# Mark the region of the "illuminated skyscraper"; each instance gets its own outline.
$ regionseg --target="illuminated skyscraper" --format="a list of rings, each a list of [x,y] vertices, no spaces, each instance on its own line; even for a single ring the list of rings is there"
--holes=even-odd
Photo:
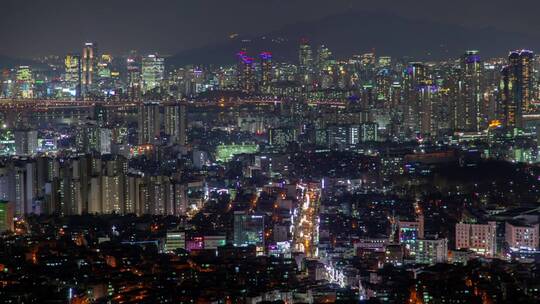
[[[141,91],[141,58],[136,53],[132,52],[127,59],[127,90],[128,98],[132,100],[136,100],[140,99]]]
[[[25,99],[34,97],[34,79],[32,71],[29,66],[19,66],[17,70],[16,77],[16,93],[17,91],[16,97]]]
[[[110,54],[102,54],[99,59],[98,63],[97,64],[97,76],[101,79],[107,79],[111,77],[111,73],[112,57]]]
[[[359,132],[359,138],[360,142],[370,142],[377,141],[378,139],[378,127],[377,123],[369,122],[365,122],[360,125]]]
[[[390,67],[390,66],[392,62],[392,58],[388,56],[380,56],[378,60],[378,66],[383,68],[386,67]]]
[[[439,114],[440,105],[439,90],[438,86],[428,81],[425,82],[418,87],[420,102],[419,110],[420,124],[420,133],[423,135],[436,136],[439,128],[440,119]]]
[[[317,69],[320,71],[327,68],[330,63],[331,62],[329,62],[332,56],[332,52],[324,45],[320,45],[317,51]]]
[[[392,83],[392,75],[390,69],[384,68],[378,71],[376,75],[375,81],[376,87],[376,99],[382,103],[385,103],[389,101],[390,95],[390,87]]]
[[[509,66],[506,66],[501,69],[501,79],[499,87],[500,95],[499,116],[502,123],[506,128],[512,128],[516,126],[516,104],[514,103],[514,99],[512,95],[512,85],[511,78],[512,80],[511,72]]]
[[[465,118],[460,111],[465,108],[465,98],[463,98],[463,89],[462,72],[460,67],[456,65],[457,66],[450,67],[447,74],[446,79],[445,85],[449,91],[449,114],[448,116],[449,128],[453,130],[460,130],[465,124]]]
[[[504,126],[508,128],[523,128],[523,115],[531,110],[533,93],[533,52],[527,50],[511,51],[509,57],[509,64],[501,72],[501,84],[502,98],[501,96],[502,109],[501,114]]]
[[[428,79],[426,66],[422,63],[417,62],[413,62],[404,70],[403,77],[403,94],[404,98],[403,121],[404,126],[409,133],[413,133],[420,132],[420,114],[421,100],[420,95],[421,91],[419,89],[426,81]]]
[[[239,60],[238,63],[238,83],[239,89],[245,92],[253,92],[255,89],[255,81],[254,68],[253,63],[254,65],[254,60],[251,56],[250,58],[245,51],[240,51],[237,55]]]
[[[375,52],[370,52],[372,53],[366,53],[361,55],[361,64],[364,66],[371,66],[375,65],[376,61],[376,57]]]
[[[271,84],[272,78],[272,54],[269,52],[264,52],[260,54],[261,66],[261,91],[264,93],[268,93],[270,82]]]
[[[14,71],[15,70],[6,68],[1,71],[0,78],[0,97],[7,98],[13,97],[14,85],[14,83],[12,75]]]
[[[301,77],[301,82],[305,84],[309,84],[312,80],[313,66],[313,57],[311,45],[310,45],[308,40],[304,38],[301,41],[299,49],[299,73]]]
[[[164,58],[160,57],[156,54],[151,54],[142,58],[142,89],[143,93],[153,90],[160,87],[163,81],[164,77],[164,69],[165,71],[164,62]]]
[[[96,69],[97,59],[97,48],[96,44],[91,42],[87,42],[84,46],[82,54],[82,87],[83,95],[87,96],[92,93],[95,88]]]
[[[81,63],[81,59],[80,55],[68,54],[65,58],[65,79],[66,85],[69,90],[71,95],[74,96],[78,99],[81,95],[81,84],[82,78]]]
[[[461,86],[458,98],[463,98],[462,107],[457,109],[459,116],[463,117],[463,124],[457,125],[457,129],[477,132],[487,125],[485,117],[482,116],[483,94],[483,66],[477,50],[469,50],[461,58],[460,62],[461,68]]]

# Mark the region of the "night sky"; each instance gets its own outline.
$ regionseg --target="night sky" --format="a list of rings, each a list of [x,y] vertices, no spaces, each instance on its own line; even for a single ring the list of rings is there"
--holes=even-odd
[[[84,41],[97,41],[101,50],[122,55],[132,48],[145,52],[156,51],[167,55],[211,44],[227,39],[228,34],[256,35],[278,30],[283,27],[297,22],[318,20],[328,16],[353,11],[373,11],[389,13],[415,20],[426,20],[476,29],[489,28],[529,35],[540,41],[540,19],[537,15],[540,8],[540,0],[522,0],[515,2],[504,0],[378,0],[374,1],[352,0],[146,0],[0,0],[0,55],[22,58],[50,54],[62,54],[73,51],[79,51]]]

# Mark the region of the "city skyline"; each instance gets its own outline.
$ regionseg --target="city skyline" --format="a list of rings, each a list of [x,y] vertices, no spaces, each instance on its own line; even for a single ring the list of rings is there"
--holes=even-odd
[[[0,56],[0,303],[127,304],[181,303],[246,304],[426,304],[449,303],[484,304],[531,304],[540,302],[540,57],[538,3],[526,0],[515,4],[495,1],[355,1],[351,0],[185,1],[1,1],[0,52],[27,60]]]
[[[265,34],[280,33],[281,29],[308,24],[310,29],[303,33],[290,34],[287,39],[294,40],[303,34],[316,37],[321,29],[317,29],[317,25],[335,17],[339,19],[343,13],[344,18],[360,13],[356,18],[362,18],[363,14],[374,14],[372,32],[376,35],[390,35],[390,29],[384,29],[384,22],[377,23],[378,19],[403,19],[404,24],[420,23],[431,27],[440,28],[436,38],[428,30],[427,45],[433,52],[446,43],[452,50],[474,48],[469,41],[480,33],[493,32],[489,39],[496,44],[495,36],[518,37],[513,48],[535,48],[540,36],[534,31],[536,19],[518,17],[532,12],[537,4],[531,0],[522,4],[530,9],[520,12],[518,7],[505,7],[503,1],[477,1],[465,5],[466,1],[449,4],[418,1],[407,3],[391,0],[374,2],[368,1],[341,1],[337,3],[296,1],[200,1],[196,3],[176,3],[168,1],[147,2],[137,1],[94,2],[90,5],[82,1],[23,2],[10,0],[1,2],[0,10],[8,13],[0,22],[0,34],[6,41],[0,48],[0,55],[18,58],[28,58],[77,51],[80,41],[97,41],[114,55],[127,54],[132,48],[145,52],[156,52],[171,55],[191,50],[228,42],[230,35],[238,34],[242,38],[255,38]],[[346,28],[336,25],[335,34],[344,45],[348,41],[362,41],[361,37],[339,35]],[[360,52],[375,48],[385,48],[387,44],[370,39]],[[395,37],[389,39],[404,44],[417,34],[402,32],[403,38]],[[65,18],[54,18],[57,13]],[[496,50],[483,50],[493,54]],[[246,18],[234,18],[235,14]],[[400,26],[393,29],[400,32]],[[258,15],[261,10],[266,14]],[[462,37],[453,38],[457,34]]]

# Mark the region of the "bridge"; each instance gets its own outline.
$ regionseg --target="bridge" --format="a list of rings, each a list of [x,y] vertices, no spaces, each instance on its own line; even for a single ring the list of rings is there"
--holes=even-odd
[[[107,108],[128,109],[140,106],[143,102],[141,101],[112,101],[90,100],[67,100],[45,99],[0,99],[0,112],[13,111],[18,111],[41,112],[53,110],[72,109],[82,109],[95,107],[97,105]],[[183,105],[197,107],[233,107],[246,105],[265,106],[274,106],[287,102],[286,100],[274,98],[262,99],[248,99],[224,99],[195,101],[191,100],[169,101],[161,101],[162,104],[177,103]],[[347,105],[347,101],[335,100],[310,100],[306,103],[311,106],[338,106],[343,107]]]

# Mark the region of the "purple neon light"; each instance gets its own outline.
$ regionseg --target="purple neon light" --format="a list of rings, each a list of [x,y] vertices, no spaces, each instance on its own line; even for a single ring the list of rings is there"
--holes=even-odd
[[[246,52],[245,51],[241,51],[237,53],[237,55],[244,64],[252,64],[254,60],[252,57],[248,57]]]
[[[428,90],[432,93],[438,92],[439,88],[437,85],[420,85],[418,88],[419,91],[426,90]]]
[[[262,52],[260,55],[261,59],[266,60],[268,60],[272,58],[272,54],[269,52]]]
[[[470,55],[468,56],[467,57],[467,58],[466,62],[470,64],[471,63],[477,63],[481,61],[481,57],[478,55]]]
[[[407,74],[412,75],[414,71],[414,68],[412,66],[408,66],[405,71]]]

